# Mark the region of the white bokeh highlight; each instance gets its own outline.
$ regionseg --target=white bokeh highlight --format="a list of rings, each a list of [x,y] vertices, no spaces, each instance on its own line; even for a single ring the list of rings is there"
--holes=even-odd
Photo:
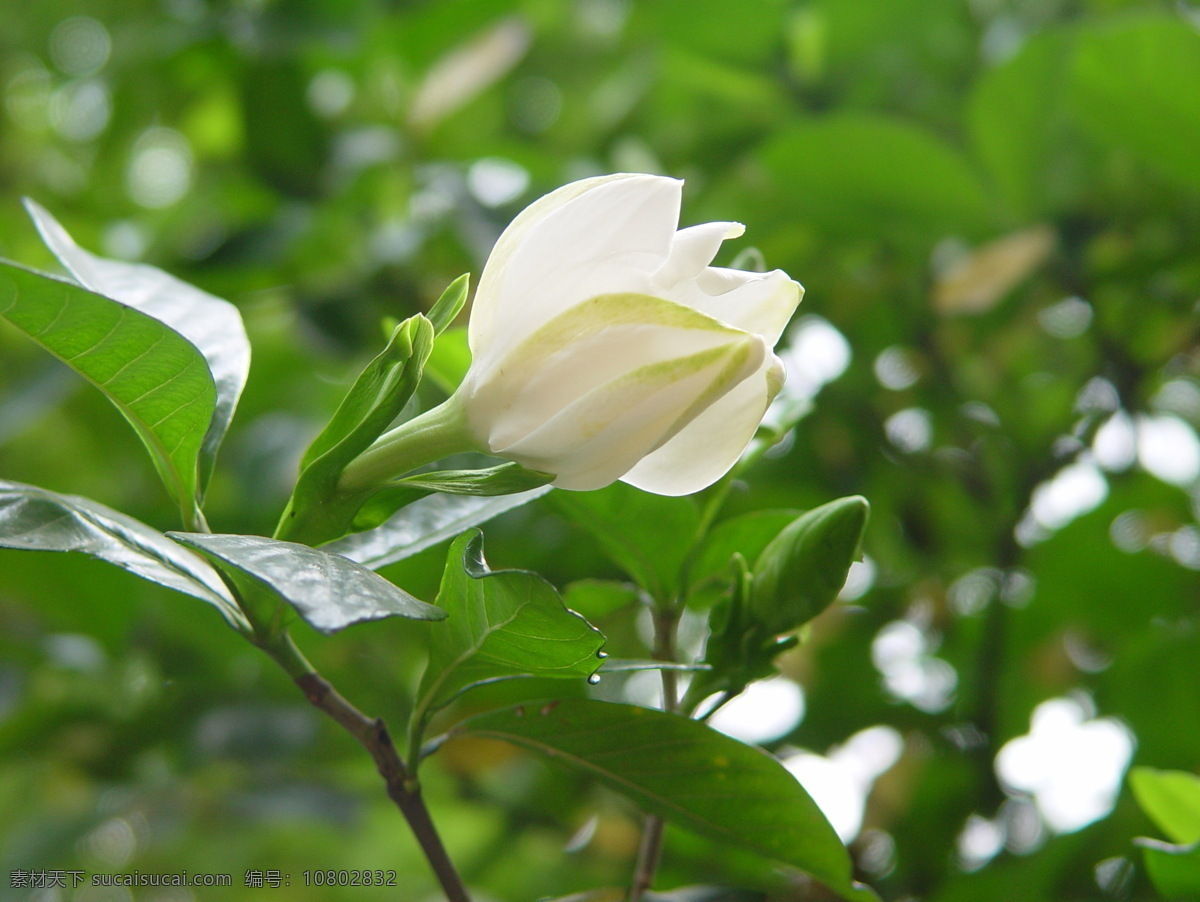
[[[1128,728],[1113,718],[1089,719],[1089,712],[1079,700],[1072,698],[1055,698],[1039,704],[1032,714],[1030,732],[1011,740],[1002,747],[995,760],[996,773],[1008,791],[1031,796],[1043,821],[1055,833],[1074,832],[1106,816],[1112,809],[1134,749],[1134,737]]]

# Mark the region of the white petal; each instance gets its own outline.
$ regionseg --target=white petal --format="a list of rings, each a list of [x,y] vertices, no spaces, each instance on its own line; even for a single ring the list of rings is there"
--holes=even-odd
[[[645,455],[669,439],[715,401],[760,368],[766,350],[761,341],[752,335],[704,356],[704,363],[682,378],[673,373],[620,379],[586,394],[512,447],[495,450],[531,468],[549,469],[557,474],[555,486],[585,491],[605,486],[618,478]]]
[[[647,278],[668,254],[678,221],[682,182],[668,178],[644,175],[623,175],[566,186],[572,193],[558,197],[556,191],[534,205],[505,231],[484,268],[471,317],[468,335],[473,353],[487,353],[521,339],[535,328],[584,299],[602,293],[645,289]]]
[[[653,284],[667,291],[679,283],[697,277],[712,261],[724,240],[740,236],[745,230],[741,223],[723,222],[712,222],[679,230],[674,237],[668,258],[653,276]]]
[[[622,481],[654,494],[677,496],[699,491],[720,479],[736,462],[751,440],[783,378],[781,360],[770,354],[757,372],[738,385],[693,420],[666,443],[645,457],[621,477]]]
[[[735,328],[761,335],[773,347],[803,297],[804,288],[780,270],[760,274],[710,267],[703,271],[696,281],[681,284],[667,296],[671,299],[691,307]]]

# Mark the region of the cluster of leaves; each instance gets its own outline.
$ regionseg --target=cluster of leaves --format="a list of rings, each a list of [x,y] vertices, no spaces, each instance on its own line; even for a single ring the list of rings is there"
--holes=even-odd
[[[689,179],[684,223],[738,217],[769,260],[807,285],[803,314],[837,325],[854,354],[787,444],[729,497],[732,515],[862,493],[872,500],[870,603],[815,620],[808,642],[776,660],[806,690],[806,719],[783,741],[824,753],[874,724],[904,735],[904,756],[875,786],[853,854],[857,866],[887,898],[1154,898],[1134,836],[1160,835],[1125,790],[1106,819],[1061,836],[1040,823],[1029,799],[996,779],[994,757],[1045,699],[1071,696],[1128,726],[1140,765],[1196,773],[1195,704],[1197,529],[1191,477],[1166,481],[1145,465],[1155,450],[1186,464],[1191,445],[1164,445],[1151,427],[1168,423],[1186,439],[1200,423],[1194,304],[1200,293],[1196,94],[1200,54],[1192,5],[1144,0],[1053,0],[1037,3],[942,0],[770,0],[666,2],[463,0],[382,8],[368,4],[112,1],[85,28],[57,3],[0,9],[5,104],[0,167],[14,200],[0,208],[0,250],[14,260],[45,260],[14,198],[41,197],[89,247],[151,260],[239,304],[255,342],[255,370],[206,498],[208,516],[237,533],[269,533],[291,489],[299,452],[336,406],[352,362],[377,352],[379,319],[426,312],[458,272],[476,270],[497,232],[526,201],[580,173],[649,169]],[[76,556],[2,554],[0,720],[0,807],[19,842],[9,863],[111,860],[92,839],[133,823],[141,869],[311,862],[375,867],[393,853],[391,819],[336,789],[373,776],[303,719],[289,686],[260,673],[231,631],[211,630],[202,615]],[[505,899],[618,881],[630,853],[630,818],[580,783],[463,738],[445,745],[425,788],[472,880]],[[6,476],[100,499],[153,524],[174,518],[114,415],[7,331],[0,331],[0,451]],[[490,522],[489,558],[543,572],[579,610],[602,560],[582,528],[542,501]],[[425,625],[395,618],[329,638],[321,647],[329,676],[383,713],[408,705],[423,663],[399,653]],[[1030,503],[1074,463],[1088,467],[1101,426],[1128,446],[1091,472],[1096,507],[1071,519],[1037,521]],[[365,549],[386,575],[422,599],[436,598],[446,554],[424,543],[433,516],[395,539],[410,555]],[[954,679],[939,697],[907,696],[886,680],[869,649],[898,626],[923,642],[916,666]],[[746,883],[744,861],[680,834],[667,843],[662,885],[695,879]],[[790,367],[814,386],[823,379],[822,321],[802,318]],[[613,657],[645,657],[632,605],[598,616]],[[462,359],[443,334],[426,365],[426,383],[448,389]],[[964,828],[983,817],[996,837],[989,861],[961,857]],[[590,843],[559,861],[572,829],[598,813]],[[503,705],[511,684],[499,683],[460,703]],[[187,188],[163,203],[158,179]]]

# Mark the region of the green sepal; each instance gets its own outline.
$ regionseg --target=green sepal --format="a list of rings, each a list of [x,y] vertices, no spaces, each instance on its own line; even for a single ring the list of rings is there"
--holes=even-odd
[[[440,336],[451,324],[461,311],[467,299],[470,279],[470,274],[466,273],[454,280],[445,290],[426,315],[433,326],[436,334]]]
[[[434,339],[434,325],[424,316],[419,314],[397,325],[385,349],[364,368],[327,425],[311,444],[302,459],[300,476],[277,530],[277,537],[315,544],[340,537],[349,529],[357,510],[367,495],[363,492],[347,494],[339,489],[339,479],[346,466],[370,446],[392,423],[401,412],[418,385]]]
[[[399,509],[414,501],[433,493],[484,497],[519,493],[546,485],[555,479],[554,475],[524,468],[515,463],[506,463],[489,468],[466,470],[437,470],[420,473],[392,481],[373,493],[361,505],[353,519],[353,528],[357,531],[373,528],[383,523]]]
[[[797,629],[818,615],[836,599],[844,584],[852,563],[861,557],[861,543],[869,513],[869,503],[862,496],[848,496],[828,503],[803,514],[782,530],[763,551],[755,564],[747,614],[760,631],[768,635],[779,635]]]

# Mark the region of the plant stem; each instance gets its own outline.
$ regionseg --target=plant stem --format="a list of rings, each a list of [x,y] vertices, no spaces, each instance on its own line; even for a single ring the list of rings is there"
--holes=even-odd
[[[641,902],[645,892],[651,888],[661,857],[665,824],[661,816],[647,815],[645,819],[628,902]],[[679,618],[679,613],[675,605],[658,607],[654,613],[654,659],[666,662],[675,662],[675,636]],[[674,712],[678,705],[678,692],[677,675],[674,670],[664,669],[660,671],[663,693],[663,711]]]
[[[289,674],[311,704],[328,715],[360,743],[371,756],[386,786],[387,794],[405,817],[433,870],[449,902],[471,902],[468,893],[437,832],[425,803],[416,776],[406,768],[397,752],[385,723],[381,718],[370,718],[348,701],[312,667],[287,634],[283,633],[272,646],[264,649]]]

